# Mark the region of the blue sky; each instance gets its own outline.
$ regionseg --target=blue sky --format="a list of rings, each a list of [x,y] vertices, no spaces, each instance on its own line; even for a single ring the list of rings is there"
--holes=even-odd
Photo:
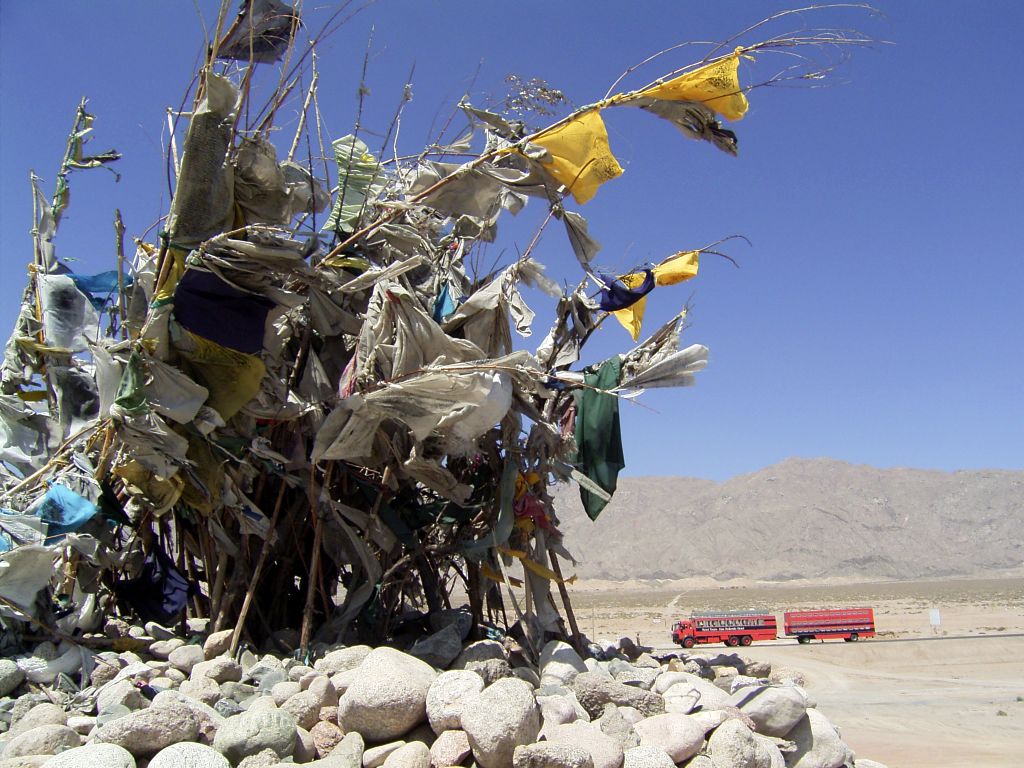
[[[627,474],[730,478],[790,457],[826,456],[863,464],[947,469],[1024,468],[1024,327],[1020,308],[1024,274],[1024,151],[1020,142],[1024,7],[1016,2],[915,1],[879,3],[881,16],[852,9],[826,10],[774,24],[771,34],[812,26],[851,27],[891,44],[856,50],[822,87],[756,88],[747,118],[733,125],[741,140],[738,159],[682,137],[665,122],[629,109],[604,111],[613,150],[626,171],[579,209],[604,247],[598,263],[616,271],[738,233],[751,240],[727,247],[740,266],[706,256],[698,279],[651,294],[645,330],[650,331],[690,301],[689,339],[710,346],[712,361],[693,389],[652,392],[622,412]],[[108,269],[113,251],[112,210],[120,206],[130,235],[141,234],[167,211],[168,193],[163,158],[166,106],[177,106],[203,50],[201,14],[212,27],[214,2],[5,2],[0,10],[0,329],[10,329],[31,254],[29,168],[45,179],[50,192],[77,100],[85,94],[96,117],[94,150],[120,149],[120,182],[101,170],[72,176],[72,201],[57,239],[57,253],[85,273]],[[385,131],[412,66],[414,99],[403,115],[399,149],[417,152],[466,91],[477,105],[503,95],[506,74],[545,78],[578,105],[597,100],[624,70],[656,51],[686,40],[719,40],[786,6],[780,2],[488,2],[381,0],[352,19],[321,48],[321,102],[331,138],[351,131],[362,59],[371,26],[375,28],[364,117],[368,130]],[[533,204],[503,227],[487,255],[507,261],[524,248],[546,211]],[[557,279],[575,282],[580,274],[559,226],[546,232],[536,255]],[[634,87],[703,56],[704,48],[671,53],[625,82]],[[587,354],[590,362],[630,348],[626,331],[608,322]],[[740,69],[745,82],[760,82],[784,66],[781,58],[764,56]],[[299,103],[281,111],[279,144],[288,147]],[[538,301],[533,347],[546,333],[549,306]],[[306,2],[311,27],[318,27],[325,4]]]

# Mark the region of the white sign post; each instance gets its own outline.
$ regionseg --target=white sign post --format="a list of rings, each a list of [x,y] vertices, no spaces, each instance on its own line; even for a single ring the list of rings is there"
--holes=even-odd
[[[933,634],[937,634],[941,622],[940,609],[934,608],[930,610],[930,623],[932,628]]]

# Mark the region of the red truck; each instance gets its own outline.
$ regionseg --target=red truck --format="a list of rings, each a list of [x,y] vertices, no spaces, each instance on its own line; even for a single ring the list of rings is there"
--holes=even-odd
[[[702,644],[722,642],[731,647],[739,645],[748,646],[755,640],[774,640],[777,636],[777,621],[775,615],[758,612],[717,612],[719,613],[696,614],[676,622],[672,629],[672,641],[685,648],[691,648],[696,644]]]
[[[834,609],[803,611],[789,611],[784,613],[784,631],[787,636],[796,636],[799,643],[807,643],[814,639],[820,640],[841,638],[848,642],[855,642],[861,638],[876,636],[873,608],[853,608],[851,609]]]

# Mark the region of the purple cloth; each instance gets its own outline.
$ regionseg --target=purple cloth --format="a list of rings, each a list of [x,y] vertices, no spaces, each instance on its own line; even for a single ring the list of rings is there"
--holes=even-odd
[[[175,317],[182,326],[196,335],[243,353],[254,354],[262,350],[266,318],[274,303],[263,297],[243,292],[226,283],[214,274],[200,270],[190,269],[185,272],[175,291],[174,308]]]
[[[604,275],[600,276],[605,280],[606,287],[600,291],[599,305],[602,310],[610,312],[627,308],[652,291],[655,286],[655,277],[652,270],[646,268],[644,282],[638,288],[629,288],[622,284],[617,279]]]

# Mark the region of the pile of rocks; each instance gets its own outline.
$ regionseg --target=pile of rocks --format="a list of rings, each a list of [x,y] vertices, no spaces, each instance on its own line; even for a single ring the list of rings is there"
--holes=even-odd
[[[0,660],[0,768],[270,768],[298,764],[328,768],[439,768],[468,765],[489,768],[796,768],[878,767],[874,761],[856,759],[834,726],[816,710],[798,675],[731,654],[680,653],[656,659],[627,641],[591,645],[586,660],[565,642],[548,642],[534,667],[513,641],[485,640],[462,646],[465,627],[455,622],[404,652],[390,647],[323,647],[311,666],[286,656],[241,651],[234,659],[227,654],[231,631],[177,637],[157,626],[126,628],[148,651],[101,652],[83,690],[63,684],[60,675],[49,686],[32,682],[36,671],[65,656],[46,642],[30,657]]]

